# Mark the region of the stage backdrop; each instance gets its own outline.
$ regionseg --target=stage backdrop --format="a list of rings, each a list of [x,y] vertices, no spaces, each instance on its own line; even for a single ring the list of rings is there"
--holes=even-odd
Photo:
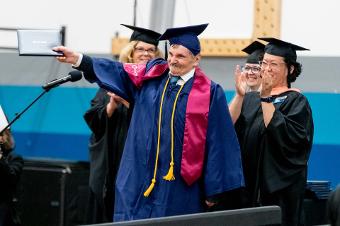
[[[21,117],[12,127],[16,142],[16,151],[27,158],[33,157],[71,160],[78,161],[88,161],[88,142],[90,131],[83,119],[83,115],[90,105],[90,101],[96,93],[97,86],[82,80],[74,83],[68,83],[51,90],[46,94]],[[305,58],[301,59],[304,66],[304,71],[294,86],[300,88],[310,101],[313,112],[315,127],[314,145],[310,156],[308,178],[312,180],[328,180],[332,182],[331,186],[335,187],[340,181],[339,166],[338,161],[340,157],[340,136],[338,131],[340,123],[340,95],[336,89],[340,83],[340,79],[337,75],[339,58]],[[8,117],[11,120],[43,91],[41,85],[50,80],[67,75],[69,71],[74,70],[69,66],[61,65],[51,58],[35,57],[19,57],[16,52],[6,54],[0,54],[0,102]],[[233,69],[235,65],[245,62],[242,58],[209,58],[203,60],[201,66],[213,80],[221,84],[226,91],[226,96],[229,101],[233,95]]]

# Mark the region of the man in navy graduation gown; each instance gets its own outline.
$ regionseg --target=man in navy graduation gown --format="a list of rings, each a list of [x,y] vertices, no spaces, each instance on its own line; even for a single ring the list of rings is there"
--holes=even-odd
[[[232,123],[223,89],[207,77],[198,66],[200,59],[200,45],[197,36],[206,28],[208,24],[193,26],[167,29],[159,40],[169,40],[170,44],[168,62],[161,59],[151,60],[147,65],[125,64],[106,59],[92,58],[72,51],[64,47],[56,47],[55,50],[64,52],[64,57],[56,57],[59,61],[73,64],[79,70],[83,71],[86,79],[91,82],[95,82],[101,87],[111,91],[135,105],[126,142],[116,182],[114,221],[119,221],[187,214],[203,212],[206,208],[216,205],[219,195],[243,186],[244,184],[239,145]]]

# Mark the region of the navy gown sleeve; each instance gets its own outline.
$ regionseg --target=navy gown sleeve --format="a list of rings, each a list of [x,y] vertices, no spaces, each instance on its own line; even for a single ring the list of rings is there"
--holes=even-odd
[[[210,112],[208,120],[207,138],[206,145],[206,156],[204,178],[205,191],[207,197],[211,196],[235,189],[244,186],[244,181],[242,168],[240,148],[230,115],[227,104],[226,98],[223,89],[218,85],[212,83],[211,95]]]
[[[92,58],[88,56],[84,55],[81,63],[78,69],[84,72],[85,79],[86,79],[90,82],[96,82],[100,87],[104,89],[112,92],[126,100],[131,103],[133,103],[136,95],[137,89],[134,85],[125,71],[122,63],[103,58]]]

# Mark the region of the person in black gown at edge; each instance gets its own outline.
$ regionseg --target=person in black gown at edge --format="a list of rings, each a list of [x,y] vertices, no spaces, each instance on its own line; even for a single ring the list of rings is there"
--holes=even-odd
[[[18,214],[15,208],[13,201],[13,197],[15,192],[23,169],[24,163],[23,158],[19,155],[13,152],[15,145],[13,137],[11,133],[10,129],[6,129],[0,136],[0,226],[18,226],[22,225]]]
[[[90,158],[90,174],[89,183],[90,189],[89,200],[85,222],[90,224],[95,223],[112,222],[114,203],[114,185],[116,176],[119,166],[126,138],[132,111],[132,107],[127,101],[112,93],[100,88],[92,100],[90,109],[84,114],[84,118],[92,133],[89,146]],[[146,64],[150,59],[162,57],[162,54],[158,47],[158,40],[160,34],[151,30],[133,26],[121,24],[133,30],[129,42],[121,51],[119,59],[120,62]]]
[[[250,92],[246,93],[240,76],[236,77],[236,94],[229,107],[241,147],[246,189],[244,196],[247,200],[248,206],[271,205],[277,205],[281,207],[282,215],[282,225],[291,226],[303,224],[301,217],[307,174],[307,165],[312,145],[314,129],[311,108],[306,97],[298,90],[290,87],[302,71],[301,64],[297,62],[296,50],[306,50],[308,49],[274,38],[259,38],[270,43],[265,46],[265,53],[261,65],[262,87],[261,92]]]

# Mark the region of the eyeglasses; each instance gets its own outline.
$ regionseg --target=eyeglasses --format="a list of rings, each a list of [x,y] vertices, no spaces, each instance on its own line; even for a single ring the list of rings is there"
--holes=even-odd
[[[140,53],[144,53],[147,52],[149,54],[155,54],[156,50],[155,48],[144,49],[143,47],[135,47],[135,51]]]
[[[250,66],[244,66],[241,68],[242,72],[246,72],[249,73],[251,72],[255,74],[260,72],[261,71],[261,67],[257,66],[252,66],[254,67]]]
[[[262,69],[266,69],[267,67],[271,67],[270,68],[275,70],[279,68],[281,66],[279,65],[285,64],[287,63],[281,62],[273,62],[261,61],[259,62],[260,64]]]

